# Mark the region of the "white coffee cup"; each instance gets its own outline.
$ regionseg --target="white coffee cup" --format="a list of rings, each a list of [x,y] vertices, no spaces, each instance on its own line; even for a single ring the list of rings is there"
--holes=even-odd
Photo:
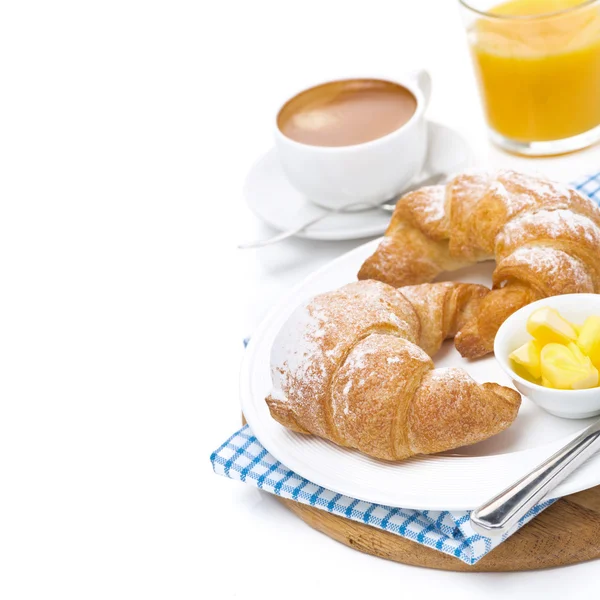
[[[427,124],[424,116],[431,94],[431,78],[427,71],[421,70],[397,79],[380,78],[398,84],[410,91],[416,99],[417,106],[415,112],[404,125],[383,137],[360,144],[336,147],[309,145],[295,141],[283,134],[275,121],[275,138],[277,150],[284,171],[291,184],[313,202],[328,208],[340,208],[357,203],[381,203],[395,196],[420,172],[425,162],[427,147]]]

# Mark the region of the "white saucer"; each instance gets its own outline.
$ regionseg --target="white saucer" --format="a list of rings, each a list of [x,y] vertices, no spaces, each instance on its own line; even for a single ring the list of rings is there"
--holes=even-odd
[[[284,175],[274,147],[257,161],[247,176],[244,187],[244,195],[251,210],[266,223],[279,230],[286,230],[327,211],[313,204],[290,184]],[[299,237],[320,240],[339,240],[356,239],[378,235],[384,232],[390,220],[390,213],[380,209],[352,213],[336,213],[298,234]],[[443,125],[430,121],[428,124],[429,148],[424,172],[419,178],[434,172],[443,172],[452,173],[468,166],[471,160],[471,152],[467,143],[459,133]]]

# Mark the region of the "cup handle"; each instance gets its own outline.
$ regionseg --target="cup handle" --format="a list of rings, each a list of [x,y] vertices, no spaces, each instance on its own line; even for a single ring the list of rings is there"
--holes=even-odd
[[[420,69],[409,73],[408,77],[415,82],[417,86],[421,91],[424,97],[425,103],[425,107],[426,109],[430,101],[432,88],[432,80],[430,75],[428,71],[424,69]]]

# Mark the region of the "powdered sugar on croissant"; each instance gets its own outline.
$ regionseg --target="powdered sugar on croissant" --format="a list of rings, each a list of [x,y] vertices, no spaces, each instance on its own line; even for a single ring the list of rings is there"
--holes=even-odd
[[[460,369],[435,370],[430,356],[470,318],[489,290],[478,285],[445,283],[414,286],[399,290],[375,280],[348,284],[338,290],[317,296],[294,311],[279,333],[272,348],[271,365],[273,388],[267,400],[272,416],[285,426],[304,433],[311,433],[379,458],[398,460],[420,453],[432,453],[480,441],[502,430],[515,419],[521,397],[513,390],[494,384],[479,385]]]

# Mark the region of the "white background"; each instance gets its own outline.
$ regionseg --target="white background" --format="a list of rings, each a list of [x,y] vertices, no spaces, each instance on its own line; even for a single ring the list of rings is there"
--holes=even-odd
[[[478,159],[490,165],[521,165],[567,179],[600,165],[599,149],[546,161],[521,161],[487,146],[457,4],[454,0],[286,1],[23,1],[2,3],[0,14],[0,598],[324,598],[429,597],[442,589],[444,598],[490,598],[573,595],[592,585],[597,563],[538,573],[503,575],[441,573],[403,566],[361,555],[309,529],[273,499],[250,488],[212,475],[208,455],[238,426],[237,377],[244,336],[250,334],[270,305],[312,269],[356,244],[291,241],[276,248],[243,254],[234,249],[237,241],[269,233],[246,210],[240,192],[247,169],[270,147],[273,114],[283,97],[316,80],[350,74],[393,75],[419,66],[431,69],[435,88],[429,116],[459,129],[477,149]]]

